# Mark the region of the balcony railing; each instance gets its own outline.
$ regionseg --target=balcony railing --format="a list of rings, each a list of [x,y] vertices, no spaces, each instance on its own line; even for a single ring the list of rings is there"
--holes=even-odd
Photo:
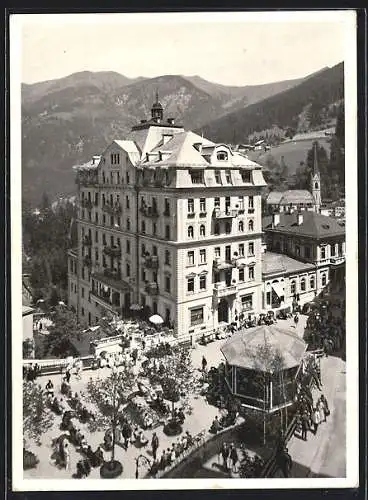
[[[145,216],[148,217],[157,218],[159,215],[157,208],[150,206],[143,206],[140,208],[140,212]]]
[[[114,302],[111,300],[110,295],[109,293],[100,292],[99,294],[97,290],[93,290],[92,289],[91,294],[97,303],[102,302],[103,307],[107,307],[110,310],[114,312],[119,312],[121,311],[121,307],[120,303]]]
[[[93,187],[98,185],[98,180],[97,176],[77,176],[77,184],[78,184],[83,187]]]
[[[86,208],[90,210],[91,210],[93,206],[93,202],[89,199],[82,198],[80,203],[81,207]]]
[[[213,267],[217,270],[228,269],[232,268],[236,266],[236,259],[232,259],[228,260],[228,259],[215,258],[213,262]]]
[[[152,256],[146,256],[145,259],[144,263],[147,268],[154,269],[158,269],[159,265],[159,263],[158,256],[154,256],[156,255]]]
[[[344,256],[333,256],[335,257],[331,257],[330,260],[331,264],[335,265],[340,264],[346,261]]]
[[[236,209],[230,209],[223,211],[222,211],[219,209],[215,209],[213,212],[213,217],[216,219],[231,218],[235,218],[238,214],[238,210]]]
[[[155,282],[150,282],[145,285],[145,291],[150,295],[158,295],[159,291],[158,288],[158,284]]]
[[[255,210],[253,207],[252,208],[248,208],[248,214],[254,214]]]
[[[237,285],[233,284],[219,283],[215,283],[214,287],[214,291],[218,297],[223,297],[233,295],[237,293]]]
[[[103,252],[107,255],[111,257],[121,257],[121,247],[117,246],[105,246],[103,250]]]
[[[115,202],[117,203],[115,203],[111,205],[110,203],[106,203],[102,205],[102,210],[110,214],[111,215],[118,215],[122,213],[122,208],[121,203]]]
[[[89,236],[85,236],[82,241],[83,246],[91,246],[92,244],[92,240]]]
[[[108,277],[106,278],[111,278],[115,280],[121,280],[121,271],[112,269],[105,268],[103,272],[104,276]]]

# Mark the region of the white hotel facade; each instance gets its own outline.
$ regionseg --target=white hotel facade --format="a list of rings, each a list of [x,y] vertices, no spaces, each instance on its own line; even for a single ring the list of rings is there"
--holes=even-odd
[[[175,124],[172,119],[164,120],[162,106],[157,100],[151,111],[151,119],[134,127],[126,139],[113,141],[102,154],[87,164],[76,167],[79,199],[78,230],[78,248],[69,252],[69,304],[74,307],[81,322],[92,325],[109,313],[128,314],[133,303],[144,307],[148,314],[159,313],[167,323],[172,324],[177,336],[191,335],[196,337],[219,326],[236,320],[240,313],[259,312],[262,308],[262,278],[261,259],[262,247],[261,192],[265,184],[260,166],[222,144],[216,144]]]

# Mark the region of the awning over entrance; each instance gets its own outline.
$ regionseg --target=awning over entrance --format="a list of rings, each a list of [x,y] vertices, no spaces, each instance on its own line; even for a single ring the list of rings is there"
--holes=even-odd
[[[284,292],[283,287],[281,283],[272,283],[272,287],[275,292],[279,298],[284,296]]]

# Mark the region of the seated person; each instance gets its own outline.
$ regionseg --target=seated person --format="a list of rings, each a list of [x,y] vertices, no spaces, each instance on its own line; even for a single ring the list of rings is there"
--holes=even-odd
[[[132,444],[136,442],[138,440],[139,436],[139,428],[136,426],[133,431],[131,437],[131,442]]]
[[[152,427],[153,425],[153,420],[151,416],[147,413],[146,413],[143,418],[143,425],[145,429],[148,429]]]
[[[75,433],[75,443],[77,446],[81,446],[81,444],[83,436],[80,430],[81,429],[77,429],[77,431]]]
[[[50,378],[45,387],[47,396],[49,396],[53,397],[54,395],[54,386]]]
[[[91,447],[91,445],[88,445],[86,449],[85,450],[86,455],[87,457],[90,461],[93,460],[94,456],[94,453]]]
[[[94,460],[96,464],[96,466],[101,465],[104,463],[104,455],[102,450],[100,446],[99,445],[94,454]]]
[[[219,421],[217,416],[215,416],[215,418],[211,425],[210,432],[216,434],[222,429],[222,427]]]
[[[67,409],[64,401],[63,398],[60,398],[59,405],[60,410],[63,412],[65,412]]]
[[[59,415],[61,415],[63,411],[62,406],[61,408],[60,402],[55,396],[51,406],[52,410]]]

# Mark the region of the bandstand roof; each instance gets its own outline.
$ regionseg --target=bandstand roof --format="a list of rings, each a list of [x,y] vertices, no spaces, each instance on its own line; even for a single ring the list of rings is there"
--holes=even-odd
[[[299,365],[307,348],[307,344],[300,338],[295,333],[291,328],[285,329],[275,325],[263,325],[250,329],[243,329],[234,334],[229,340],[220,350],[229,364],[237,367],[266,372],[271,372],[266,360],[260,359],[257,350],[261,345],[270,344],[271,348],[280,352],[283,358],[283,365],[285,370]]]

